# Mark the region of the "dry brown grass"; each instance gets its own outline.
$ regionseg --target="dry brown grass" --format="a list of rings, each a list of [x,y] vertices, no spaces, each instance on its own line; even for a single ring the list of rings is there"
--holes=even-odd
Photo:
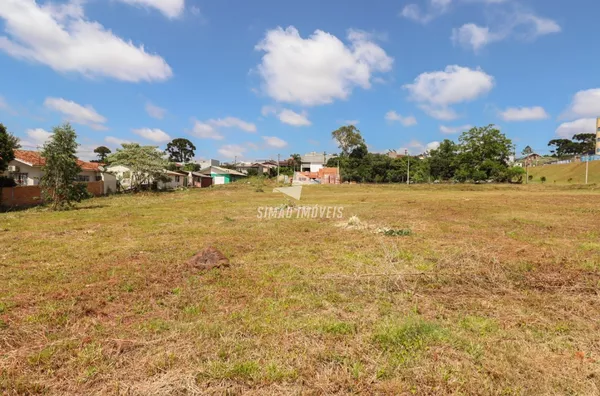
[[[288,219],[257,220],[257,206],[285,204],[284,197],[241,184],[211,190],[94,199],[73,212],[53,213],[37,209],[0,215],[0,394],[162,394],[473,394],[492,395],[531,394],[599,394],[600,240],[597,191],[539,186],[410,186],[314,186],[303,191],[302,204],[344,205],[344,222],[356,215],[365,227],[339,227],[340,220]],[[215,246],[229,257],[232,267],[199,273],[184,263],[205,246]],[[412,230],[411,236],[388,236],[372,231],[380,227]]]

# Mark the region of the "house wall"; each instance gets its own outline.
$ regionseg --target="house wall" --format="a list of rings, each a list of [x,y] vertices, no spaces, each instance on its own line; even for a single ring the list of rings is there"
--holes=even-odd
[[[19,167],[19,173],[27,173],[27,182],[26,186],[32,186],[39,185],[39,180],[44,175],[40,167],[34,167],[24,164],[19,161],[14,160],[9,162],[9,166],[15,166]]]
[[[40,185],[34,186],[24,186],[9,188],[2,188],[2,198],[1,205],[9,207],[17,207],[38,205],[42,203],[42,194]],[[102,196],[105,190],[103,181],[95,182],[86,183],[87,189],[93,196]]]
[[[40,184],[40,180],[44,173],[41,167],[33,167],[16,160],[14,160],[9,163],[9,166],[15,166],[19,167],[19,173],[27,173],[27,181],[26,186],[36,186]],[[79,175],[89,177],[90,182],[96,182],[96,176],[100,176],[100,172],[90,171],[82,171]]]

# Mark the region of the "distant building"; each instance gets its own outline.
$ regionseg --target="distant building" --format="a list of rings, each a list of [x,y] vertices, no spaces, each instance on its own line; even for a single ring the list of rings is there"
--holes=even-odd
[[[218,160],[213,159],[210,159],[206,160],[201,160],[194,162],[200,166],[200,169],[203,169],[207,168],[211,166],[220,166],[221,164],[222,163]]]
[[[217,185],[228,184],[241,178],[246,176],[245,174],[235,170],[223,168],[218,166],[211,166],[201,170],[199,173],[206,175],[210,175],[213,179],[213,185]]]
[[[301,156],[301,172],[317,172],[324,167],[329,159],[336,157],[336,155],[329,154],[323,153],[312,152]]]

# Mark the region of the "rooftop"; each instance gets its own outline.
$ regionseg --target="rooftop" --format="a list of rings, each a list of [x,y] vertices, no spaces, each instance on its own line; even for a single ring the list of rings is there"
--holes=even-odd
[[[39,152],[34,151],[22,150],[14,150],[15,159],[28,165],[36,167],[41,167],[45,165],[45,158],[41,156]],[[100,172],[99,167],[103,164],[99,163],[95,163],[84,161],[77,159],[77,163],[81,168],[83,170]]]

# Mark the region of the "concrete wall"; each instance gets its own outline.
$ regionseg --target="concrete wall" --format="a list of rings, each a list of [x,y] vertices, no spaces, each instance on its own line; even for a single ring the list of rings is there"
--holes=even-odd
[[[598,119],[597,117],[596,134],[596,154],[599,155],[600,155],[600,116]]]
[[[42,203],[42,194],[40,186],[36,185],[37,186],[24,186],[9,188],[2,188],[2,205],[8,207],[17,207],[38,205]],[[105,193],[103,180],[98,182],[94,182],[86,183],[87,188],[90,193],[95,196],[101,196]]]
[[[104,194],[106,195],[110,193],[114,193],[117,192],[117,181],[116,176],[108,173],[102,173],[102,179],[104,187]]]

